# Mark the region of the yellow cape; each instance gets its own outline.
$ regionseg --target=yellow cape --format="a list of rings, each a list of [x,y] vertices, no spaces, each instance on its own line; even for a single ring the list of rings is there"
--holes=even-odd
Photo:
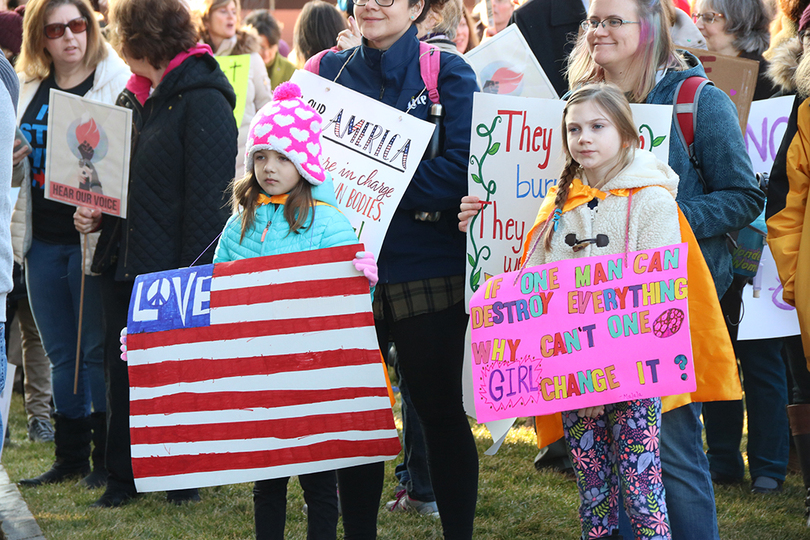
[[[693,232],[683,213],[678,208],[682,241],[688,244],[687,272],[689,289],[688,300],[692,354],[697,385],[696,392],[662,397],[663,413],[694,402],[740,400],[742,393],[735,356],[719,302],[713,280]],[[535,417],[538,448],[542,448],[563,437],[561,413],[555,414]],[[564,206],[563,213],[588,202],[596,196],[603,201],[607,194],[583,184],[575,178],[569,191],[569,196]],[[553,210],[556,191],[555,187],[550,189],[542,204],[535,222],[526,239],[521,265],[525,260],[533,236]],[[611,195],[628,196],[631,190],[611,190]]]

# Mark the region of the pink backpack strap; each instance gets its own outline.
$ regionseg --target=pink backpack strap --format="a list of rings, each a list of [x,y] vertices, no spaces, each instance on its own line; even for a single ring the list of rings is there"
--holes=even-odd
[[[327,53],[332,52],[339,52],[339,49],[337,47],[333,47],[333,48],[322,51],[314,55],[305,63],[304,70],[311,72],[317,75],[319,75],[320,64],[321,60]]]
[[[420,72],[431,102],[435,104],[439,104],[438,80],[440,69],[440,49],[434,45],[420,41]]]

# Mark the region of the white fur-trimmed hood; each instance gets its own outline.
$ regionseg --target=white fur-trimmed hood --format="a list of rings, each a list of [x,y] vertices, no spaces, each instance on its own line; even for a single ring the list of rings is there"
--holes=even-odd
[[[603,186],[603,191],[614,189],[628,189],[655,186],[661,186],[668,190],[674,199],[676,197],[679,177],[667,164],[660,160],[651,152],[644,150],[636,149],[634,159],[629,166],[620,172]]]

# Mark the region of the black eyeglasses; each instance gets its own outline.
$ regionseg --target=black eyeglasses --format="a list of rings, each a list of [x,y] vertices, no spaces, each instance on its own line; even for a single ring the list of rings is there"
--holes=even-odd
[[[388,7],[393,6],[394,0],[373,0],[381,7]],[[371,0],[355,0],[353,5],[360,6],[365,6]]]
[[[626,20],[616,17],[610,17],[601,21],[594,19],[588,19],[584,20],[579,24],[584,31],[592,30],[596,30],[600,25],[604,28],[617,29],[626,24],[639,24],[639,21],[632,21]]]
[[[714,23],[716,19],[720,18],[724,18],[723,14],[711,12],[707,12],[705,13],[693,13],[691,16],[694,22],[697,23],[698,19],[702,19],[704,24],[710,24]]]
[[[57,39],[63,36],[66,28],[69,28],[73,34],[78,34],[86,31],[87,27],[87,21],[83,16],[69,21],[67,24],[61,23],[54,23],[46,25],[45,24],[44,31],[45,36],[49,39]]]

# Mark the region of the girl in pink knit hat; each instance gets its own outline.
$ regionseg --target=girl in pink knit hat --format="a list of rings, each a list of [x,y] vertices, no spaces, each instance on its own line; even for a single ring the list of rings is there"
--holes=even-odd
[[[274,91],[274,99],[260,110],[251,122],[246,148],[245,177],[233,180],[231,202],[234,213],[225,226],[214,256],[215,263],[241,259],[356,244],[357,238],[349,221],[337,208],[331,178],[322,167],[320,138],[322,118],[302,100],[299,87],[292,83],[283,83]],[[308,540],[335,539],[338,516],[335,472],[328,471],[298,476],[308,508]],[[289,478],[256,481],[254,489],[254,514],[257,540],[283,539],[286,513],[286,488]],[[371,253],[360,251],[353,262],[356,268],[368,278],[372,289],[377,282],[377,266]]]

